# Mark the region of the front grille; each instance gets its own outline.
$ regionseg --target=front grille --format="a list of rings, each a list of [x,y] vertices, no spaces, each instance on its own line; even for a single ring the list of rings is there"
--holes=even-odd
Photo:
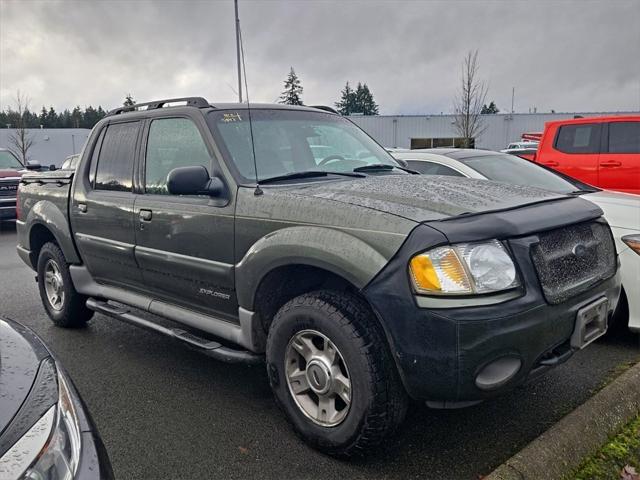
[[[18,185],[18,180],[12,180],[10,181],[0,181],[0,197],[15,197],[17,193]]]
[[[597,222],[587,222],[539,234],[539,243],[533,246],[532,253],[533,262],[538,273],[545,297],[549,303],[556,304],[587,290],[597,283],[614,275],[616,270],[617,264],[615,247],[609,227],[605,224]]]

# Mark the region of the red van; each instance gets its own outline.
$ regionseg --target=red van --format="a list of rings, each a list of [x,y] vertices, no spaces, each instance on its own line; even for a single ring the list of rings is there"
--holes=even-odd
[[[607,117],[583,118],[547,122],[534,161],[553,168],[561,172],[595,186],[629,193],[640,194],[640,115]]]

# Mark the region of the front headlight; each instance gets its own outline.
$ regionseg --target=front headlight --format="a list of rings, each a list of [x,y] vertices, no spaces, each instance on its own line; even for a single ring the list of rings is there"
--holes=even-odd
[[[79,461],[81,436],[79,425],[69,388],[63,376],[59,373],[58,377],[59,397],[57,412],[56,424],[48,443],[41,452],[36,462],[28,469],[23,478],[27,480],[72,480],[75,475]]]
[[[631,234],[633,235],[628,235],[621,238],[622,241],[627,245],[636,253],[640,256],[640,234]]]
[[[0,459],[0,478],[18,478],[24,480],[72,480],[76,472],[80,456],[81,435],[76,414],[68,385],[62,375],[58,371],[58,390],[59,394],[58,403],[50,408],[33,426],[30,430],[13,445]]]
[[[415,256],[410,261],[409,270],[413,285],[417,293],[433,295],[466,295],[498,292],[516,287],[520,285],[515,265],[509,254],[501,242],[497,240],[492,240],[487,242],[475,243],[468,243],[438,247]]]

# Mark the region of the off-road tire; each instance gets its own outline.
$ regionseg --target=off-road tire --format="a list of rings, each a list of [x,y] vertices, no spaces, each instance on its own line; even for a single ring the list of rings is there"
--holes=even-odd
[[[266,350],[266,358],[270,384],[278,404],[284,412],[298,435],[311,446],[327,454],[340,457],[349,457],[363,454],[394,432],[404,419],[408,403],[408,399],[390,352],[386,338],[368,306],[357,296],[338,292],[322,290],[301,295],[288,302],[277,312],[269,331]],[[323,334],[333,342],[344,358],[352,384],[351,404],[344,420],[336,426],[324,427],[315,423],[305,415],[290,393],[285,370],[285,353],[290,340],[296,333],[306,329],[311,329]]]
[[[40,295],[43,305],[49,317],[56,326],[67,328],[77,328],[85,326],[92,316],[94,312],[86,307],[86,303],[87,297],[78,293],[75,289],[73,285],[69,270],[69,266],[65,258],[63,253],[56,243],[50,242],[42,246],[38,257],[37,268],[37,276]],[[48,297],[45,286],[45,268],[50,260],[54,262],[59,269],[60,275],[62,279],[62,290],[64,293],[64,299],[59,310],[53,307]]]

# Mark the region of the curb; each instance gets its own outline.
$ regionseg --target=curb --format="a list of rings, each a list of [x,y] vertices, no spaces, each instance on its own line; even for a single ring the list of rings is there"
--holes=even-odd
[[[640,412],[640,362],[626,371],[607,386],[566,416],[487,476],[483,480],[528,480],[544,478],[548,480],[561,479],[581,464],[583,459],[597,451],[607,441],[610,436],[621,428]]]

